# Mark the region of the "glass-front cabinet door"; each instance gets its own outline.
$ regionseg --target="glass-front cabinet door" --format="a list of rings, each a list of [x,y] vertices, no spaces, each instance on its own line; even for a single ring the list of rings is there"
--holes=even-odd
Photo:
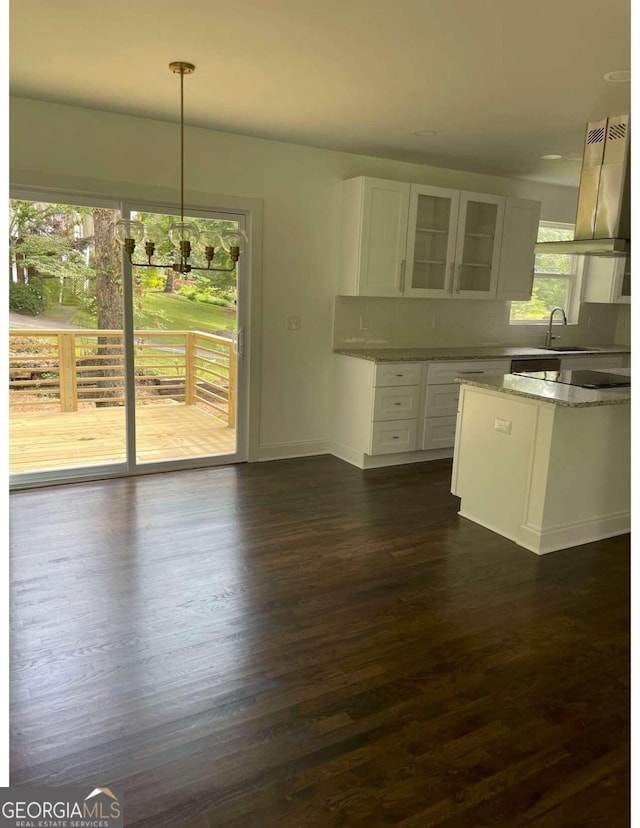
[[[496,294],[505,200],[502,196],[462,192],[460,198],[453,284],[453,296],[461,298],[494,298]]]
[[[619,294],[617,299],[618,303],[629,304],[631,300],[631,272],[630,256],[626,256],[621,261],[619,265],[620,270],[619,283]]]
[[[460,195],[459,191],[420,185],[411,185],[408,229],[406,271],[404,289],[404,295],[409,296],[436,297],[451,297]]]

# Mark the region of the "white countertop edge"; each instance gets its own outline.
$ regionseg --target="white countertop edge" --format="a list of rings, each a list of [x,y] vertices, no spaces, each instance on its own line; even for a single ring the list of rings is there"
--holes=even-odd
[[[486,390],[528,398],[539,402],[558,406],[575,408],[631,404],[631,388],[614,388],[598,390],[584,388],[512,374],[494,375],[483,375],[482,379],[463,377],[455,378],[457,383],[473,386]]]

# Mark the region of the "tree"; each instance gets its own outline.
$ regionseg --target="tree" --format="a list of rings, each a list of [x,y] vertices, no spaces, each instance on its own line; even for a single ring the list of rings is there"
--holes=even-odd
[[[94,244],[93,263],[95,270],[95,292],[97,325],[98,329],[121,329],[123,324],[122,319],[121,266],[121,255],[119,246],[113,237],[112,228],[112,223],[119,215],[118,211],[106,208],[93,208],[92,212],[94,227]]]

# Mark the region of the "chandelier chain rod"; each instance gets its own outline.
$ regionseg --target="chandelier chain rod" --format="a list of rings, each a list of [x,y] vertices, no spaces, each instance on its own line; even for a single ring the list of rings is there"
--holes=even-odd
[[[184,69],[180,73],[180,111],[181,133],[181,222],[184,222]]]

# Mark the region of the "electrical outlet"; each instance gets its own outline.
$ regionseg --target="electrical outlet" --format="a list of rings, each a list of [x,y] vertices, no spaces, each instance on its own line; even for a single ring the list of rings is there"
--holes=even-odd
[[[369,326],[369,319],[367,314],[362,314],[359,319],[359,328],[362,332],[368,330]]]
[[[512,421],[507,420],[500,418],[495,418],[494,425],[494,430],[502,433],[509,434],[511,433]]]
[[[293,331],[297,331],[301,329],[301,319],[300,315],[294,314],[289,314],[287,317],[287,330]]]

